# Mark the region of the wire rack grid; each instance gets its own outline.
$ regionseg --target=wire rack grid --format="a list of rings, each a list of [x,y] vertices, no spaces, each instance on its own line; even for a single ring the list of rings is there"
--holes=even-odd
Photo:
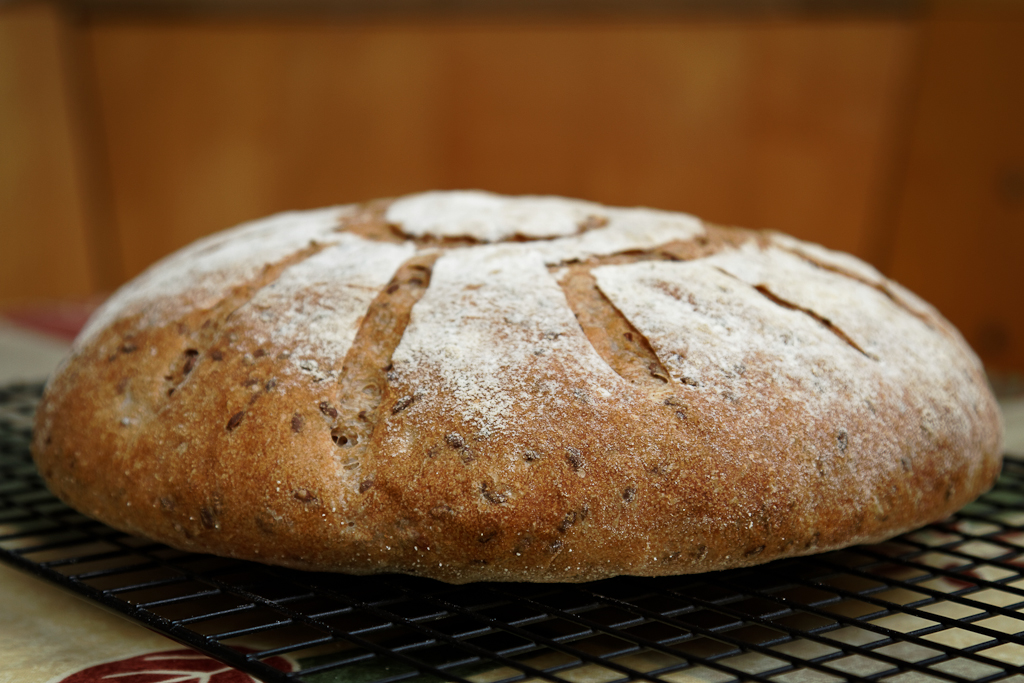
[[[622,577],[588,584],[474,584],[459,587],[405,576],[359,577],[303,572],[184,552],[114,530],[65,506],[47,491],[30,458],[31,419],[42,388],[37,384],[0,388],[0,559],[85,597],[262,680],[361,683],[423,682],[498,683],[527,680],[573,683],[770,681],[784,683],[878,680],[897,682],[1024,680],[1024,464],[1008,460],[996,488],[952,518],[882,544],[726,572],[654,579]]]

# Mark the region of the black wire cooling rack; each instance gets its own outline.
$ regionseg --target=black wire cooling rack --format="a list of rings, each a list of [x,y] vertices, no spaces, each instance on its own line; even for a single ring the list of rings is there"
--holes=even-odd
[[[359,577],[301,572],[182,552],[119,532],[82,516],[55,499],[42,484],[28,453],[31,419],[41,388],[35,384],[0,388],[0,559],[73,591],[265,681],[387,683],[407,680],[494,683],[528,680],[566,683],[771,681],[785,683],[849,680],[882,680],[895,682],[1024,680],[1024,514],[1024,463],[1008,462],[995,489],[951,519],[882,544],[728,572],[655,579],[620,578],[586,584],[477,584],[458,586],[400,576]]]

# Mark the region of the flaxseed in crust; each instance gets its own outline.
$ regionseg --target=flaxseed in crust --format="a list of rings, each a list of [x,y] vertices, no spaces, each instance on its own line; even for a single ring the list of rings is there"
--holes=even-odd
[[[782,235],[713,226],[687,215],[548,197],[507,198],[480,192],[438,192],[309,212],[282,214],[206,238],[169,257],[120,290],[97,312],[48,386],[37,419],[33,453],[52,491],[74,507],[112,526],[181,548],[301,568],[356,573],[403,572],[455,583],[485,580],[580,582],[622,574],[653,576],[724,569],[883,539],[946,516],[990,487],[1000,468],[1001,419],[979,363],[957,332],[930,306],[857,259]]]

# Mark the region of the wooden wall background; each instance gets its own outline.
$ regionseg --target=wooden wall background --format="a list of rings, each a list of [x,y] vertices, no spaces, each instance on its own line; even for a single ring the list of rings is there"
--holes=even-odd
[[[1024,15],[1012,4],[905,4],[869,14],[853,10],[808,16],[792,11],[703,15],[684,12],[591,14],[497,13],[279,14],[178,12],[148,12],[133,5],[39,2],[0,4],[0,305],[87,297],[110,290],[165,254],[204,234],[275,211],[322,206],[427,189],[476,187],[507,193],[564,194],[610,203],[686,210],[718,223],[777,228],[863,257],[940,307],[995,370],[1024,370],[1024,284]]]

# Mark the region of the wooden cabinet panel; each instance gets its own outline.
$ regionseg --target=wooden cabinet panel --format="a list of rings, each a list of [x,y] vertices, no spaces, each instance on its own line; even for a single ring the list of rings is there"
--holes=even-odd
[[[787,21],[636,23],[549,21],[470,22],[452,19],[405,24],[392,21],[314,25],[301,23],[108,21],[95,24],[91,33],[114,186],[116,215],[128,274],[199,235],[278,210],[318,206],[434,188],[476,187],[509,193],[548,193],[690,211],[719,222],[780,229],[867,256],[902,99],[911,75],[917,29],[902,21]]]
[[[1016,8],[992,18],[954,3],[918,19],[679,20],[651,22],[543,18],[335,19],[326,22],[104,14],[72,27],[50,3],[5,6],[0,16],[0,303],[83,296],[132,276],[161,256],[204,234],[280,210],[314,207],[434,188],[476,187],[509,193],[548,193],[682,210],[722,223],[775,228],[868,258],[941,308],[994,368],[1024,369],[1024,314],[1016,260],[1024,249],[1024,20]],[[83,93],[96,102],[97,123],[76,98]]]
[[[82,170],[65,61],[66,28],[59,12],[46,4],[24,4],[0,8],[0,304],[18,304],[47,299],[82,298],[92,293],[95,282],[91,269]]]
[[[162,255],[206,233],[281,210],[322,206],[411,191],[438,184],[440,163],[434,116],[440,92],[431,82],[439,70],[424,60],[431,56],[419,31],[364,32],[356,29],[260,25],[99,24],[93,33],[100,99],[107,132],[117,217],[127,268],[131,275]]]
[[[752,227],[772,227],[859,254],[866,254],[880,176],[885,171],[900,99],[910,77],[915,30],[897,22],[795,22],[701,23],[653,26],[593,26],[560,30],[478,31],[460,37],[453,66],[461,87],[451,113],[450,185],[482,185],[510,192],[552,191],[619,204],[641,204],[693,212],[709,220]]]
[[[960,329],[990,368],[1024,370],[1024,129],[1024,13],[1017,11],[1015,16],[997,16],[985,19],[939,15],[928,24],[919,103],[910,140],[910,154],[891,254],[891,275],[937,306]]]

